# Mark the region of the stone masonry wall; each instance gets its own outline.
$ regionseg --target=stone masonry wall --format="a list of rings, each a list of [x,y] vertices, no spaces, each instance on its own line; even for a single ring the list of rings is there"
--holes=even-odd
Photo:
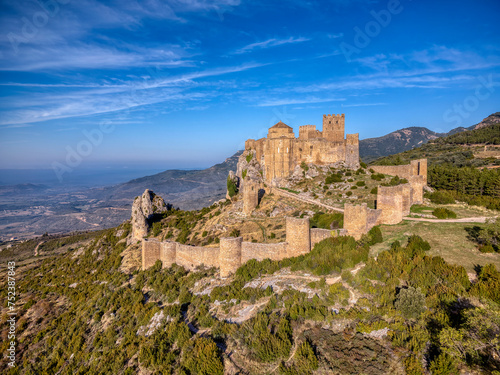
[[[327,238],[328,238],[332,237],[332,233],[336,233],[335,231],[324,229],[317,228],[313,228],[310,230],[311,242],[311,250],[314,246],[314,245],[318,243]]]
[[[268,258],[272,260],[279,260],[283,259],[287,257],[287,243],[285,242],[273,244],[257,243],[247,242],[243,242],[242,245],[241,260],[241,264],[245,264],[249,259],[255,259],[260,261]]]
[[[177,243],[176,256],[176,263],[190,270],[194,269],[198,266],[203,264],[208,267],[219,267],[219,247],[210,247],[190,246]]]
[[[172,264],[176,263],[177,251],[177,244],[176,242],[168,241],[163,241],[165,242],[160,242],[160,259],[162,262],[163,268],[167,268],[171,266]]]
[[[409,178],[412,173],[412,169],[411,165],[398,165],[394,166],[371,166],[371,167],[375,172],[380,173],[387,175],[393,176],[397,176],[401,178],[409,179]]]

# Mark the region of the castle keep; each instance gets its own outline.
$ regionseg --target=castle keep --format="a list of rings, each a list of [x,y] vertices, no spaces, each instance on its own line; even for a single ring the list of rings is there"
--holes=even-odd
[[[280,121],[269,129],[267,137],[256,140],[250,139],[245,142],[245,151],[255,150],[257,161],[263,166],[264,181],[272,183],[282,178],[288,178],[297,166],[304,162],[320,165],[344,162],[346,167],[352,169],[359,169],[359,134],[347,134],[344,139],[345,129],[345,114],[340,115],[324,115],[322,131],[317,130],[315,125],[305,125],[299,127],[299,137],[296,138],[292,128]]]

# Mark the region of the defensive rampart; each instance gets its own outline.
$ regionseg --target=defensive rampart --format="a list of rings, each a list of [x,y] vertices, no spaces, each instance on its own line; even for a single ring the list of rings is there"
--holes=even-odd
[[[176,242],[167,241],[161,242],[155,239],[143,239],[142,246],[142,268],[146,269],[154,265],[157,260],[161,261],[164,268],[169,267],[174,263],[181,265],[187,269],[192,270],[201,265],[212,267],[219,267],[221,277],[226,277],[235,272],[237,268],[251,259],[262,260],[268,258],[274,260],[278,260],[308,253],[316,243],[331,236],[334,231],[309,228],[309,219],[286,217],[286,242],[271,244],[247,242],[243,242],[242,237],[220,238],[220,247],[204,247],[184,245]]]

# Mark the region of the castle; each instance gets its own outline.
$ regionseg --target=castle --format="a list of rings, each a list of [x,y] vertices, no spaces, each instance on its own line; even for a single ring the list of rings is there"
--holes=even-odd
[[[423,190],[427,182],[427,159],[412,160],[410,164],[394,166],[372,166],[373,172],[405,178],[409,182],[393,186],[378,186],[377,195],[374,209],[369,208],[366,203],[359,205],[346,202],[343,210],[334,208],[344,212],[344,228],[339,230],[309,229],[309,218],[286,218],[286,242],[270,244],[264,243],[243,242],[242,237],[221,238],[219,247],[188,246],[175,242],[144,238],[143,218],[154,211],[153,206],[163,210],[165,205],[151,192],[147,191],[134,202],[132,214],[133,224],[138,226],[136,239],[142,239],[142,268],[147,269],[160,259],[164,268],[176,263],[190,270],[202,265],[220,268],[220,276],[224,278],[232,274],[243,264],[251,259],[262,260],[268,258],[275,260],[302,255],[311,251],[315,244],[334,235],[349,235],[358,240],[373,227],[380,224],[396,224],[402,221],[404,216],[409,215],[411,205],[423,203]],[[240,156],[237,174],[230,172],[229,178],[234,179],[239,185],[243,202],[242,212],[249,217],[259,203],[261,193],[274,193],[298,200],[297,196],[275,187],[290,176],[301,163],[312,164],[334,164],[339,162],[350,169],[359,168],[359,145],[358,134],[348,135],[344,140],[344,115],[323,115],[323,132],[318,131],[314,125],[301,126],[299,130],[299,139],[295,138],[292,128],[280,122],[269,129],[268,137],[257,140],[250,139],[246,141],[244,153]],[[138,215],[139,219],[134,220],[134,215]]]
[[[345,114],[338,115],[323,115],[323,131],[317,130],[315,125],[305,125],[299,127],[299,135],[297,139],[292,128],[280,121],[269,129],[267,137],[256,140],[248,139],[245,143],[245,151],[255,150],[257,160],[263,167],[264,180],[274,185],[281,178],[288,178],[297,166],[304,162],[320,165],[344,162],[346,167],[352,169],[359,169],[359,134],[347,134],[344,139],[345,119]]]

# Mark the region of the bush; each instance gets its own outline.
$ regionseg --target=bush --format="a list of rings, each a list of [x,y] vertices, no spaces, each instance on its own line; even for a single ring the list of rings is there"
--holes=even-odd
[[[235,182],[228,176],[227,181],[227,187],[228,193],[231,198],[237,194],[238,192],[238,188]]]
[[[365,186],[366,185],[364,181],[360,181],[356,182],[356,185],[360,187],[363,186]]]
[[[371,179],[378,181],[380,181],[385,178],[385,175],[381,173],[376,173],[371,175]]]
[[[245,178],[247,174],[247,169],[244,169],[242,172],[242,179],[246,179]]]
[[[404,317],[414,319],[418,318],[425,310],[425,296],[421,293],[420,288],[417,289],[410,286],[409,288],[401,288],[395,301],[395,308],[401,312]]]
[[[437,208],[433,211],[433,215],[439,219],[457,218],[455,217],[457,217],[456,213],[448,209],[444,208]]]
[[[369,245],[374,245],[378,243],[382,243],[383,242],[383,238],[382,233],[379,226],[374,226],[368,233],[369,237],[370,235],[370,240]]]
[[[346,194],[346,196],[349,196],[347,197],[352,196],[353,192],[352,194],[352,191],[348,191]]]
[[[371,189],[370,193],[373,194],[377,195],[378,193],[378,187],[373,187],[375,188]]]
[[[342,180],[341,175],[337,174],[331,174],[325,178],[325,184],[330,184],[338,182],[342,182]]]
[[[322,212],[317,212],[310,220],[310,228],[319,228],[328,229],[343,228],[343,214],[341,213],[326,214]]]
[[[250,162],[253,158],[253,153],[249,153],[246,157],[246,158],[247,163],[251,163]]]
[[[479,251],[483,253],[491,253],[495,252],[495,250],[491,244],[487,244],[479,247]]]

